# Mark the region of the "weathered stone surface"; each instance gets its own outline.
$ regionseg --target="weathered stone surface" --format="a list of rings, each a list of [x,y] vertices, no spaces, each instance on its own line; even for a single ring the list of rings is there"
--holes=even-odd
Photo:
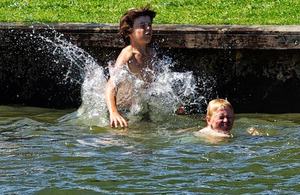
[[[237,25],[219,26],[183,25],[153,25],[154,30],[153,41],[157,46],[164,48],[184,48],[207,49],[300,49],[300,25],[276,26],[243,26]],[[1,23],[0,26],[1,35],[0,39],[5,39],[7,33],[11,34],[19,31],[32,33],[33,28],[35,33],[42,32],[46,29],[50,32],[52,28],[61,33],[76,45],[90,47],[124,47],[123,42],[117,34],[119,26],[116,24],[78,24],[70,23],[44,24],[38,23],[34,24],[12,23]],[[0,44],[5,45],[8,40],[0,43]]]
[[[213,87],[213,93],[209,95],[208,99],[219,97],[229,99],[235,108],[236,112],[267,112],[271,113],[294,112],[300,112],[300,48],[299,44],[300,36],[300,26],[206,26],[184,25],[154,25],[153,46],[157,47],[160,55],[170,56],[176,63],[174,70],[181,71],[192,71],[197,78],[213,77],[215,82],[208,83],[208,87]],[[72,66],[71,76],[72,80],[65,79],[72,62],[61,53],[60,49],[56,49],[44,40],[41,40],[41,36],[53,40],[58,36],[82,48],[98,61],[100,65],[106,67],[108,61],[116,58],[124,44],[117,35],[118,25],[112,24],[51,24],[47,25],[41,24],[1,23],[0,28],[0,87],[1,91],[0,98],[0,104],[22,104],[27,105],[60,108],[78,107],[80,103],[80,91],[82,79],[80,71],[80,67]]]

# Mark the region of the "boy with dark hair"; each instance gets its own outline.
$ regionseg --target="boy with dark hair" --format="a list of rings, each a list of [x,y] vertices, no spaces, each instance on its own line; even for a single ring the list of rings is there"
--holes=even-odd
[[[127,46],[122,50],[117,59],[114,68],[106,85],[105,92],[105,99],[110,115],[110,123],[111,127],[118,127],[119,123],[121,127],[128,126],[127,121],[120,114],[118,110],[119,105],[126,109],[130,109],[133,89],[127,86],[126,89],[123,85],[127,83],[118,83],[114,77],[116,73],[119,70],[126,68],[130,72],[138,78],[146,82],[151,82],[151,73],[149,73],[152,68],[151,62],[155,54],[154,49],[146,47],[152,38],[152,22],[157,12],[150,10],[150,5],[147,5],[145,8],[131,9],[124,14],[120,21],[120,28],[119,33],[124,40]]]

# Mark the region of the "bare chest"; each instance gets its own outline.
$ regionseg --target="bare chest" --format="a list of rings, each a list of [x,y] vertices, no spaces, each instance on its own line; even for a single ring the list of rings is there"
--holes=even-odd
[[[130,71],[135,74],[137,75],[145,81],[150,82],[152,81],[151,76],[152,75],[153,75],[152,63],[151,62],[151,57],[140,57],[140,59],[137,55],[136,57],[132,59],[128,65]]]

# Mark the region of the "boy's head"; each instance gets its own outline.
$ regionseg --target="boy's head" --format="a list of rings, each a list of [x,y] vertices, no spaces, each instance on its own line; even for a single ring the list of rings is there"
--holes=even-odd
[[[227,133],[232,129],[234,121],[234,111],[232,106],[227,100],[221,99],[215,99],[211,101],[210,101],[207,108],[207,112],[206,119],[208,124],[212,129]]]
[[[214,112],[220,107],[222,107],[229,108],[232,112],[233,114],[234,112],[233,108],[232,106],[229,101],[228,101],[224,99],[215,99],[210,101],[207,108],[207,112],[206,116],[207,116],[211,117]]]
[[[156,16],[156,12],[150,10],[150,6],[149,4],[144,8],[137,8],[131,9],[128,11],[121,17],[120,22],[120,26],[119,35],[121,35],[124,40],[126,45],[129,45],[130,43],[130,39],[128,35],[130,35],[133,31],[134,20],[141,16],[149,16],[152,23],[154,17]]]

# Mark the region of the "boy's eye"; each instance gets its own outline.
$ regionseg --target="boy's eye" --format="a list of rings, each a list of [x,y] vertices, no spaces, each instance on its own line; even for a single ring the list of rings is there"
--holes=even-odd
[[[227,118],[227,120],[231,120],[233,118],[231,117],[227,116],[229,117],[221,116],[218,118],[222,120],[225,118]]]
[[[149,26],[150,27],[152,27],[152,23],[140,23],[139,26],[141,28],[145,28]]]

